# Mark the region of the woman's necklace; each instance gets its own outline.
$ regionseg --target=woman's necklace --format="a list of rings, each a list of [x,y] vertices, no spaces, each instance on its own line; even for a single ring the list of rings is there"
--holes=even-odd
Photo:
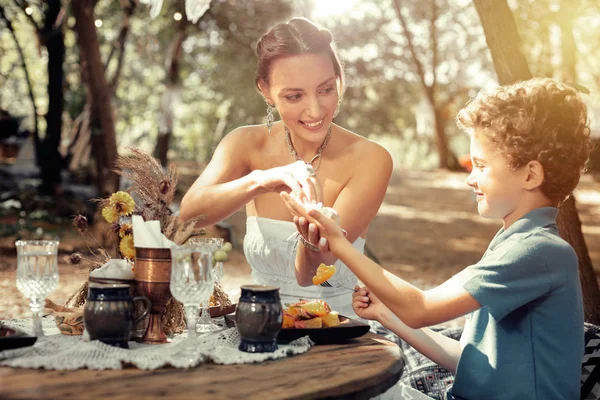
[[[322,158],[321,156],[329,141],[332,133],[331,126],[329,128],[326,136],[324,140],[318,149],[316,155],[307,163],[303,158],[299,156],[294,147],[291,141],[291,135],[290,131],[287,126],[284,125],[286,143],[289,151],[291,155],[295,157],[296,160],[303,161],[307,167],[307,172],[310,168],[309,176],[313,176],[316,171],[320,166]],[[318,158],[319,160],[317,166],[313,168],[312,163]]]

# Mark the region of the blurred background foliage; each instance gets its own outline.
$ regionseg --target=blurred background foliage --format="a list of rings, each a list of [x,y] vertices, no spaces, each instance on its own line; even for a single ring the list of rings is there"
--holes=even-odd
[[[259,37],[276,23],[299,15],[332,31],[347,73],[347,87],[336,123],[383,144],[391,153],[397,168],[461,170],[460,158],[469,151],[468,137],[457,129],[453,119],[459,109],[481,89],[497,86],[497,76],[479,16],[483,16],[495,61],[517,76],[545,76],[568,82],[579,89],[587,103],[594,137],[600,143],[600,5],[599,0],[210,0],[210,8],[195,24],[187,21],[185,0],[165,0],[156,18],[151,18],[148,4],[158,0],[0,0],[0,254],[6,243],[12,252],[15,238],[50,238],[69,235],[71,217],[81,212],[92,222],[98,213],[92,200],[128,186],[112,171],[117,154],[126,155],[130,146],[152,153],[164,165],[176,163],[180,174],[179,195],[187,191],[223,136],[240,125],[265,123],[266,107],[254,84],[256,64],[254,49]],[[593,315],[592,323],[600,321],[600,295],[573,198],[560,211],[565,216],[561,231],[578,251],[587,315]],[[510,17],[512,11],[528,66],[519,52],[504,53],[519,46]],[[596,179],[600,176],[600,145],[589,163]]]
[[[128,145],[156,152],[161,132],[171,134],[165,158],[206,162],[223,135],[239,125],[265,123],[265,105],[254,86],[255,68],[254,47],[260,35],[275,23],[296,16],[305,16],[332,31],[345,64],[348,84],[337,123],[383,144],[393,155],[396,165],[414,168],[456,167],[451,158],[468,152],[468,139],[455,128],[453,119],[458,109],[481,88],[496,85],[496,77],[477,14],[470,0],[298,0],[212,0],[210,10],[195,24],[186,21],[184,1],[180,0],[165,1],[159,16],[151,20],[148,5],[136,4],[129,20],[122,61],[116,56],[127,0],[98,0],[94,7],[95,25],[107,80],[120,68],[112,100],[117,146],[121,154]],[[571,81],[588,89],[591,94],[585,96],[594,115],[598,115],[600,98],[600,8],[594,0],[517,0],[510,2],[533,74]],[[40,137],[44,137],[46,126],[44,116],[48,110],[48,52],[35,28],[41,28],[50,2],[41,0],[2,0],[3,18],[0,22],[0,108],[18,120],[21,131],[34,129],[33,109],[21,57],[15,42],[20,44],[29,75],[38,118]],[[64,13],[64,106],[61,140],[62,155],[67,154],[75,136],[74,121],[85,109],[86,97],[81,58],[70,1],[58,2]],[[92,156],[65,167],[81,174],[94,167]],[[438,144],[441,133],[445,137],[450,157],[443,163]],[[11,35],[6,21],[12,22],[16,41]]]

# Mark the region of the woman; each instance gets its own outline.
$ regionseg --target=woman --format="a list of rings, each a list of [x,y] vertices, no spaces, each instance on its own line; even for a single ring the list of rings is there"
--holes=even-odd
[[[248,218],[244,247],[245,256],[251,266],[256,283],[279,286],[283,303],[295,302],[299,299],[323,299],[343,315],[354,315],[351,305],[351,289],[357,282],[356,277],[328,251],[327,243],[320,236],[314,224],[309,225],[304,218],[294,219],[279,195],[283,189],[302,201],[334,208],[349,240],[362,252],[368,227],[382,203],[392,170],[392,161],[388,152],[382,147],[333,123],[343,93],[344,74],[329,31],[318,28],[306,19],[296,18],[286,23],[277,24],[261,38],[257,45],[258,62],[256,84],[267,105],[267,125],[237,127],[222,140],[209,164],[184,197],[181,204],[181,216],[184,220],[200,215],[205,215],[203,223],[207,226],[225,219],[245,205]],[[338,271],[329,281],[333,287],[312,286],[312,278],[321,262],[329,265],[335,263]],[[281,117],[281,121],[272,122],[275,108]]]

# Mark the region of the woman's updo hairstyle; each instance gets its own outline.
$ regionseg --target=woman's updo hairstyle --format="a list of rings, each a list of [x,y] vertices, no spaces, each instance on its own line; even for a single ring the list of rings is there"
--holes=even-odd
[[[338,92],[341,98],[344,88],[344,72],[331,33],[326,29],[321,29],[306,18],[295,18],[286,23],[280,23],[274,26],[259,39],[256,48],[256,52],[258,60],[257,67],[256,85],[260,91],[259,81],[269,85],[269,76],[272,64],[276,60],[283,57],[299,55],[308,53],[315,54],[325,54],[331,59],[336,76],[339,80]]]

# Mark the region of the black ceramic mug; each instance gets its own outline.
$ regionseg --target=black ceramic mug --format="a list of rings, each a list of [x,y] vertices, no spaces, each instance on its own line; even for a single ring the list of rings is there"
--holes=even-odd
[[[241,296],[236,311],[236,325],[241,337],[241,341],[239,347],[240,350],[251,353],[272,352],[277,349],[276,341],[278,334],[282,327],[282,308],[279,293],[279,288],[271,286],[261,285],[246,285],[241,287]]]
[[[128,342],[131,335],[132,327],[147,315],[151,307],[151,303],[148,298],[143,296],[135,297],[131,297],[130,285],[121,284],[123,285],[115,284],[111,285],[90,283],[88,289],[88,295],[84,310],[84,319],[85,327],[90,336],[90,340],[99,340],[104,343],[115,346],[124,348],[128,348]],[[144,303],[144,311],[140,316],[134,319],[134,302],[141,301]]]

